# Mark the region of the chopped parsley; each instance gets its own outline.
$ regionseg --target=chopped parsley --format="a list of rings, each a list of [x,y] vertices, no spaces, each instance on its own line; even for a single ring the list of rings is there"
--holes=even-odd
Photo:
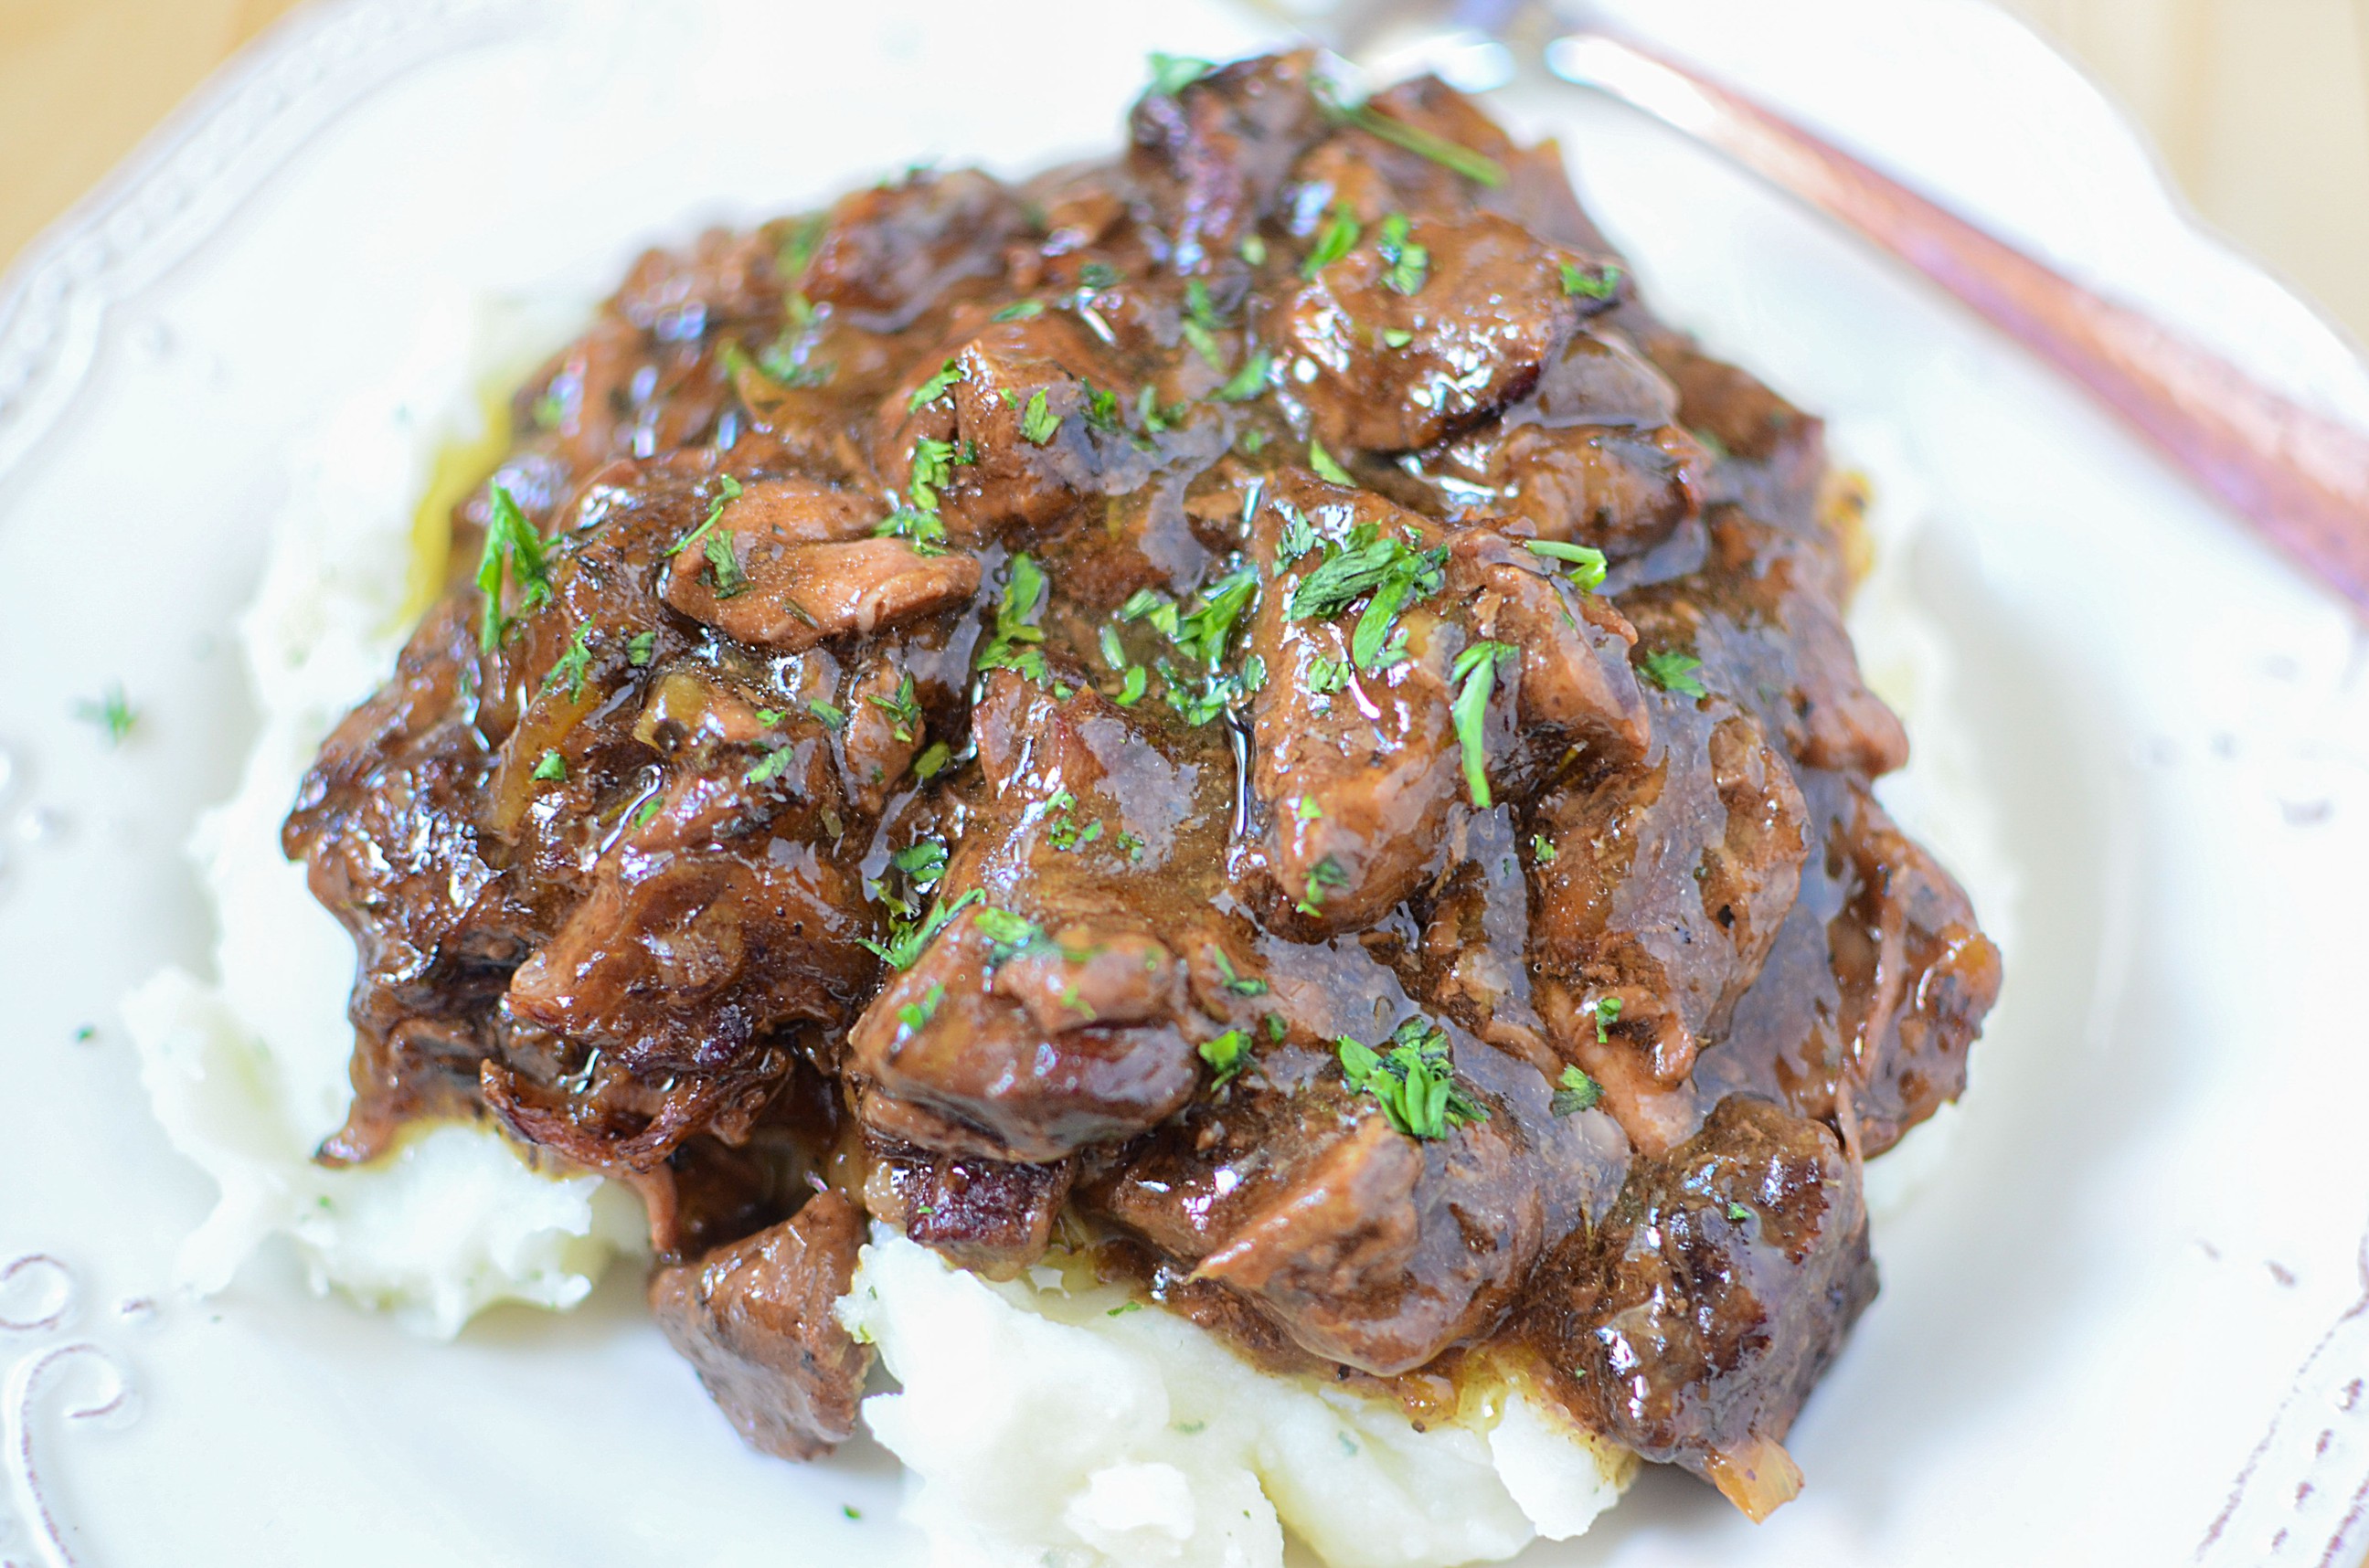
[[[1403,628],[1391,635],[1395,616],[1407,604],[1436,594],[1444,583],[1447,547],[1419,550],[1399,538],[1379,536],[1371,524],[1360,524],[1345,542],[1327,544],[1325,558],[1299,580],[1287,607],[1294,620],[1333,618],[1360,597],[1370,595],[1367,609],[1360,615],[1352,635],[1352,664],[1371,673],[1386,668],[1405,657]]]
[[[535,428],[544,430],[556,429],[566,418],[566,402],[555,394],[548,392],[535,399],[532,406],[531,416]]]
[[[557,750],[546,750],[532,771],[532,778],[538,781],[564,782],[567,776],[566,761]]]
[[[921,510],[936,513],[941,508],[940,490],[951,481],[956,452],[953,442],[931,438],[922,438],[916,441],[910,455],[910,476],[909,492],[912,504]]]
[[[1139,1300],[1129,1300],[1106,1311],[1106,1316],[1116,1318],[1144,1310],[1144,1303]]]
[[[1551,1112],[1558,1118],[1594,1109],[1603,1097],[1601,1085],[1577,1066],[1566,1066],[1561,1075],[1560,1083],[1551,1101]]]
[[[913,772],[917,780],[926,783],[945,770],[951,761],[951,750],[944,741],[933,742],[920,754],[913,766]]]
[[[1403,348],[1413,341],[1413,334],[1410,331],[1399,328],[1382,328],[1379,333],[1379,339],[1385,347],[1395,349]]]
[[[1249,1063],[1251,1053],[1251,1039],[1243,1030],[1235,1027],[1200,1045],[1196,1053],[1213,1069],[1213,1087],[1222,1087],[1242,1072]]]
[[[933,884],[942,876],[948,860],[947,847],[937,840],[922,840],[891,855],[889,864],[924,887]]]
[[[771,783],[782,777],[796,759],[798,748],[794,744],[783,744],[771,750],[746,772],[743,782],[752,785]]]
[[[1353,1090],[1370,1094],[1379,1104],[1387,1120],[1401,1133],[1422,1139],[1441,1139],[1456,1127],[1488,1119],[1488,1113],[1456,1086],[1445,1030],[1416,1014],[1402,1023],[1381,1050],[1344,1036],[1336,1040],[1336,1054],[1345,1079]]]
[[[933,906],[926,917],[917,923],[893,911],[890,917],[888,940],[883,944],[859,938],[859,943],[898,970],[909,969],[941,930],[963,909],[984,900],[985,893],[976,887],[949,905],[942,903]]]
[[[74,708],[74,717],[97,727],[111,747],[121,745],[138,723],[138,715],[120,682],[110,685],[97,701],[78,701]]]
[[[1329,853],[1318,861],[1310,870],[1304,896],[1296,907],[1299,912],[1311,916],[1320,915],[1326,892],[1349,886],[1351,880],[1348,875]]]
[[[1148,672],[1141,665],[1128,668],[1122,680],[1121,688],[1115,700],[1122,706],[1132,706],[1141,700],[1148,687]]]
[[[1404,214],[1394,212],[1385,217],[1378,228],[1376,250],[1385,266],[1383,281],[1390,290],[1403,295],[1413,295],[1421,290],[1426,279],[1429,258],[1428,248],[1409,238],[1409,221]]]
[[[664,801],[661,795],[654,794],[642,802],[630,818],[631,826],[635,831],[645,828],[658,816],[664,806]]]
[[[1486,761],[1484,729],[1487,704],[1495,689],[1500,670],[1510,670],[1518,662],[1519,651],[1509,644],[1481,640],[1464,648],[1451,668],[1451,683],[1459,687],[1451,704],[1451,717],[1461,752],[1463,773],[1473,806],[1485,810],[1494,804],[1485,769]]]
[[[1310,658],[1307,669],[1307,687],[1313,695],[1329,695],[1345,689],[1352,673],[1352,667],[1346,662],[1334,660],[1321,655]]]
[[[1336,207],[1319,235],[1315,245],[1302,264],[1301,274],[1304,279],[1314,280],[1322,269],[1345,256],[1356,246],[1362,228],[1347,207]]]
[[[1090,427],[1107,432],[1115,432],[1124,428],[1120,414],[1118,394],[1114,390],[1094,388],[1090,383],[1085,383],[1088,398],[1085,418]]]
[[[845,731],[848,722],[847,713],[830,703],[819,698],[809,700],[806,705],[810,715],[834,733]]]
[[[1303,794],[1296,798],[1294,808],[1295,818],[1299,821],[1322,820],[1324,815],[1321,806],[1312,796]]]
[[[957,359],[948,358],[944,361],[940,370],[919,386],[910,397],[908,403],[909,413],[916,413],[948,392],[962,377],[962,369]]]
[[[1244,262],[1253,267],[1264,265],[1267,256],[1267,246],[1263,237],[1254,232],[1245,235],[1238,248],[1238,254]]]
[[[1504,186],[1507,177],[1504,166],[1495,159],[1462,144],[1379,112],[1368,104],[1345,111],[1348,121],[1386,142],[1424,157],[1484,187],[1494,189]]]
[[[1560,268],[1562,288],[1566,297],[1580,297],[1596,301],[1609,300],[1614,296],[1623,274],[1619,267],[1608,263],[1597,268],[1588,268],[1564,261]]]
[[[705,538],[716,524],[727,503],[742,495],[742,487],[737,479],[729,475],[720,477],[718,491],[702,522],[674,542],[663,554],[663,558],[670,559]],[[481,567],[481,587],[483,582]]]
[[[1242,402],[1254,398],[1265,390],[1272,364],[1271,355],[1264,348],[1255,349],[1214,395],[1222,402]]]
[[[1542,834],[1533,834],[1531,840],[1534,860],[1540,864],[1551,864],[1556,860],[1559,853],[1552,842]]]
[[[1188,318],[1182,323],[1180,330],[1184,341],[1213,369],[1222,372],[1227,370],[1227,361],[1209,328],[1199,322]]]
[[[1319,544],[1319,539],[1313,525],[1300,509],[1288,502],[1278,500],[1276,507],[1285,521],[1278,536],[1276,564],[1278,569],[1288,568]]]
[[[1106,664],[1115,671],[1124,670],[1130,666],[1115,624],[1105,624],[1100,629],[1098,636],[1099,648]]]
[[[1120,280],[1120,274],[1112,266],[1101,261],[1088,261],[1080,268],[1079,278],[1081,285],[1087,289],[1098,291],[1111,288]]]
[[[1603,583],[1608,572],[1608,560],[1602,552],[1592,547],[1546,540],[1526,540],[1523,546],[1539,556],[1568,564],[1568,579],[1583,592],[1593,592]]]
[[[944,1000],[944,989],[942,983],[933,982],[928,990],[920,1001],[901,1004],[895,1011],[898,1018],[906,1030],[917,1033],[928,1024]]]
[[[897,741],[909,744],[913,741],[922,721],[922,710],[919,702],[913,676],[908,671],[902,677],[895,693],[891,696],[867,695],[865,701],[887,715],[892,725],[892,731]]]
[[[1669,649],[1658,649],[1646,653],[1639,661],[1641,669],[1654,683],[1668,692],[1693,699],[1700,699],[1709,693],[1695,674],[1702,663],[1695,657]]]
[[[994,635],[976,662],[979,670],[1008,668],[1038,681],[1047,678],[1047,671],[1043,654],[1035,645],[1043,642],[1043,632],[1033,623],[1045,600],[1047,585],[1040,569],[1026,553],[1019,553],[1010,559],[1003,596],[996,607]]]
[[[479,637],[482,651],[491,652],[498,646],[509,624],[502,607],[505,571],[518,593],[521,612],[551,601],[554,592],[546,541],[530,523],[508,489],[496,484],[490,487],[489,516],[475,581],[485,600]]]
[[[1263,978],[1239,976],[1224,949],[1213,946],[1209,951],[1222,978],[1222,989],[1235,995],[1253,997],[1265,994],[1270,987]]]
[[[784,279],[794,279],[803,274],[820,244],[827,228],[827,214],[817,212],[799,221],[776,254],[776,270]]]
[[[1116,845],[1127,857],[1130,863],[1140,863],[1145,851],[1145,843],[1141,838],[1130,832],[1122,831],[1116,839]]]
[[[704,544],[704,554],[713,578],[715,597],[720,601],[732,598],[748,590],[750,584],[734,552],[731,534],[711,533]]]
[[[1597,1000],[1593,1006],[1598,1045],[1609,1044],[1609,1029],[1619,1023],[1624,1006],[1619,997],[1604,997]]]
[[[1237,619],[1257,591],[1259,578],[1255,567],[1246,565],[1223,575],[1203,591],[1194,607],[1177,614],[1172,638],[1179,648],[1213,668],[1221,662]]]
[[[1753,1218],[1753,1210],[1741,1203],[1731,1200],[1724,1207],[1725,1217],[1732,1222],[1741,1224],[1747,1222]]]
[[[1049,408],[1047,390],[1040,388],[1030,395],[1023,413],[1022,430],[1024,438],[1033,444],[1042,446],[1047,443],[1058,429],[1061,420]]]
[[[1319,441],[1311,438],[1309,444],[1309,464],[1320,477],[1328,483],[1345,487],[1356,487],[1356,480],[1327,451]]]
[[[647,667],[653,660],[658,635],[654,630],[635,634],[628,641],[628,657],[630,665],[635,668]]]
[[[578,623],[567,647],[548,670],[539,689],[541,693],[548,693],[563,684],[566,685],[568,701],[574,704],[582,700],[584,686],[591,666],[591,653],[589,643],[593,625],[589,621]]]
[[[1212,62],[1196,57],[1173,55],[1154,52],[1148,55],[1151,82],[1148,92],[1152,96],[1172,97],[1215,69]]]
[[[1001,308],[990,317],[990,322],[999,323],[1034,319],[1043,315],[1046,307],[1040,300],[1030,298],[1021,300]]]

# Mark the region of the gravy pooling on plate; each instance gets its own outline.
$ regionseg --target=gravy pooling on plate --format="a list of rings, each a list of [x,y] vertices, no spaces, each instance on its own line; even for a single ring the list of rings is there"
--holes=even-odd
[[[457,572],[383,689],[327,741],[284,830],[359,945],[353,1114],[321,1158],[369,1161],[418,1117],[488,1116],[549,1156],[628,1183],[648,1206],[658,1316],[750,1440],[800,1457],[849,1436],[868,1355],[832,1319],[871,1216],[983,1274],[1010,1278],[1059,1241],[1276,1370],[1374,1384],[1419,1408],[1451,1404],[1466,1367],[1516,1368],[1608,1439],[1700,1472],[1757,1516],[1799,1484],[1781,1438],[1874,1286],[1860,1168],[1956,1093],[2000,969],[1960,889],[1869,792],[1906,753],[1899,722],[1861,683],[1841,617],[1848,513],[1829,486],[1818,423],[1656,321],[1574,200],[1553,148],[1518,148],[1462,97],[1426,78],[1346,110],[1289,54],[1165,82],[1135,107],[1125,155],[1008,187],[978,172],[914,173],[803,217],[643,258],[592,326],[517,395],[513,451],[453,519]]]

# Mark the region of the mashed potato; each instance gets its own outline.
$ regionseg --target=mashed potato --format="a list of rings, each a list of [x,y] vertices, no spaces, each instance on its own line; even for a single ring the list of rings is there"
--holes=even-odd
[[[320,740],[388,671],[422,599],[418,519],[440,528],[455,452],[487,439],[469,389],[499,383],[556,334],[515,314],[450,308],[399,376],[344,411],[293,477],[258,600],[240,627],[262,722],[236,796],[203,822],[192,847],[221,921],[213,983],[175,969],[156,976],[124,1004],[155,1112],[176,1147],[216,1180],[222,1199],[181,1254],[185,1284],[216,1290],[268,1237],[286,1235],[321,1291],[334,1288],[444,1336],[498,1300],[572,1307],[619,1254],[642,1254],[643,1216],[633,1196],[597,1178],[537,1168],[519,1147],[484,1126],[418,1128],[381,1165],[332,1172],[309,1158],[346,1113],[351,943],[279,852],[278,826]],[[911,1471],[910,1517],[931,1538],[937,1564],[1276,1568],[1288,1530],[1336,1568],[1411,1568],[1511,1556],[1534,1539],[1575,1536],[1617,1498],[1636,1465],[1511,1385],[1474,1393],[1456,1420],[1420,1431],[1397,1405],[1255,1371],[1192,1323],[1039,1267],[1022,1282],[990,1285],[886,1230],[868,1247],[843,1320],[875,1345],[902,1389],[866,1401],[866,1422]],[[2008,888],[1963,734],[1949,726],[1947,648],[1917,619],[1899,579],[1917,495],[1881,430],[1843,430],[1838,444],[1871,467],[1890,505],[1874,521],[1879,568],[1854,619],[1873,684],[1917,720],[1918,763],[1884,787],[1888,802],[1963,875],[2004,946]],[[1940,1158],[1946,1116],[1871,1169],[1871,1199],[1880,1214]]]

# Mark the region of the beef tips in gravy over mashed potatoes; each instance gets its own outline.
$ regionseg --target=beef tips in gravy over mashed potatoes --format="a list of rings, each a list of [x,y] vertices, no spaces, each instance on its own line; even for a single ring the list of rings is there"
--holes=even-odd
[[[1801,1485],[1783,1439],[1875,1288],[1862,1168],[1956,1093],[2001,970],[1959,886],[1878,806],[1870,783],[1906,760],[1903,726],[1865,686],[1843,624],[1852,511],[1828,474],[1820,423],[1660,322],[1574,198],[1553,147],[1520,148],[1461,96],[1426,78],[1345,105],[1297,53],[1223,66],[1163,61],[1118,156],[1007,185],[978,172],[912,173],[809,213],[643,258],[592,325],[516,392],[508,452],[452,514],[451,576],[383,687],[328,736],[285,822],[284,847],[358,945],[351,1113],[317,1158],[367,1166],[428,1122],[491,1124],[551,1172],[607,1177],[647,1209],[655,1315],[750,1443],[800,1459],[850,1438],[876,1353],[917,1391],[933,1312],[1036,1315],[963,1340],[982,1357],[1038,1356],[1036,1328],[1167,1348],[1163,1450],[1097,1471],[1042,1527],[1120,1562],[1144,1528],[1184,1541],[1216,1527],[1184,1446],[1196,1421],[1349,1421],[1490,1458],[1530,1524],[1431,1553],[1500,1554],[1555,1528],[1536,1459],[1476,1446],[1519,1416],[1614,1494],[1636,1459],[1686,1466],[1758,1518]],[[1287,1522],[1323,1549],[1355,1494],[1260,1471]],[[875,1424],[920,1471],[965,1418],[944,1402]]]

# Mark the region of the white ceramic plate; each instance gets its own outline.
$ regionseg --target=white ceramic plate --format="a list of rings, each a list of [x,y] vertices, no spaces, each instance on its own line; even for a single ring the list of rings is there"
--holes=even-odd
[[[784,210],[931,154],[1012,171],[1111,145],[1147,47],[1223,55],[1259,42],[1261,25],[1213,5],[540,4],[535,0],[343,0],[303,10],[242,59],[14,273],[0,317],[0,1059],[10,1116],[0,1147],[0,1560],[11,1564],[872,1564],[903,1560],[893,1463],[862,1443],[825,1465],[789,1468],[742,1450],[615,1277],[576,1314],[494,1313],[446,1345],[303,1289],[289,1259],[269,1254],[210,1302],[169,1289],[173,1252],[212,1196],[148,1119],[114,1001],[163,962],[202,967],[211,935],[181,846],[199,810],[228,793],[251,723],[228,627],[253,584],[290,454],[326,406],[396,365],[431,303],[462,291],[563,300],[599,292],[641,243]],[[2347,615],[2172,479],[2071,393],[1888,265],[1672,138],[1578,94],[1528,93],[1500,108],[1565,140],[1586,194],[1665,309],[1924,486],[1886,498],[1917,522],[1905,576],[1960,672],[1944,702],[2013,861],[2008,992],[1948,1164],[1879,1238],[1886,1288],[1793,1436],[1810,1491],[1757,1530],[1684,1477],[1653,1476],[1587,1539],[1524,1559],[1539,1564],[2353,1563],[2369,1500],[2369,1030],[2357,1001],[2369,844],[2369,647]],[[1634,0],[1638,25],[2110,290],[2147,305],[2333,413],[2369,424],[2369,373],[2307,309],[2189,225],[2108,106],[2031,37],[1973,0]],[[119,680],[142,716],[119,750],[73,710]]]

